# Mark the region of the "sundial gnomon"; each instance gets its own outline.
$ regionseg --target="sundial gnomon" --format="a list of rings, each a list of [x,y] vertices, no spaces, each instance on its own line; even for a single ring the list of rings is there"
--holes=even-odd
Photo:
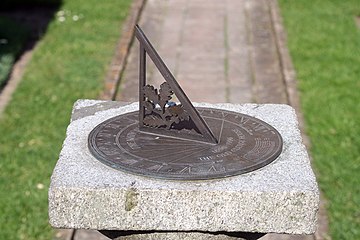
[[[247,115],[235,112],[211,108],[195,108],[185,94],[175,79],[140,28],[135,26],[135,35],[140,43],[139,100],[139,111],[123,114],[107,120],[95,127],[89,135],[89,149],[96,158],[111,167],[131,173],[159,178],[183,180],[194,180],[218,178],[237,175],[258,169],[274,161],[282,151],[282,138],[276,129],[263,121]],[[157,89],[153,86],[146,84],[146,55],[147,53],[166,81]],[[171,102],[173,94],[177,97],[180,103]]]

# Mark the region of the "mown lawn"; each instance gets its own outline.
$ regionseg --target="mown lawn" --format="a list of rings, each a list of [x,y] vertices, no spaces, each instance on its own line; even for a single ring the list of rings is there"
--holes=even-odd
[[[312,146],[311,151],[320,186],[328,201],[328,212],[330,224],[330,235],[335,239],[355,240],[360,239],[360,105],[360,30],[355,23],[355,16],[360,16],[360,0],[319,0],[315,1],[309,0],[279,0],[288,34],[288,43],[297,73],[301,95],[301,100],[307,126],[307,133],[310,137]]]
[[[65,0],[53,20],[50,24],[48,30],[37,47],[29,64],[26,69],[25,74],[9,105],[0,120],[0,239],[52,239],[53,232],[48,223],[47,202],[47,192],[50,176],[59,154],[71,112],[72,105],[78,98],[96,98],[103,88],[103,80],[108,66],[113,56],[116,43],[120,35],[121,25],[127,14],[131,0],[109,0],[105,1],[87,0],[81,0],[75,1]]]

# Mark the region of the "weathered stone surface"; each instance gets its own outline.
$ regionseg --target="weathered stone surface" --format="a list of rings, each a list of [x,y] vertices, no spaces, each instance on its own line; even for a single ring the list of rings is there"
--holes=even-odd
[[[49,191],[49,212],[51,226],[59,228],[70,228],[124,230],[148,230],[211,231],[276,232],[280,233],[309,234],[314,232],[316,227],[316,214],[319,203],[319,194],[314,175],[311,169],[309,159],[301,139],[294,110],[287,105],[269,104],[209,104],[203,103],[194,105],[236,111],[256,117],[274,126],[282,135],[284,142],[284,149],[279,158],[272,163],[258,170],[238,176],[216,180],[183,182],[160,180],[137,176],[112,169],[96,160],[88,150],[87,143],[88,134],[96,125],[109,118],[119,114],[137,110],[138,103],[123,106],[110,102],[90,100],[79,100],[74,107],[73,116],[77,116],[69,125],[59,160],[54,170]],[[90,107],[99,111],[88,111]]]

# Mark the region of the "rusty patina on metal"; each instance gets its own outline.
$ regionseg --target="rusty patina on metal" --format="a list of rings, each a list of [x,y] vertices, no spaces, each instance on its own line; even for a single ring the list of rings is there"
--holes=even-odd
[[[283,144],[281,136],[275,128],[260,120],[244,114],[219,109],[205,108],[195,108],[185,94],[175,79],[140,28],[135,26],[135,35],[140,43],[139,102],[139,111],[128,113],[111,118],[95,127],[89,135],[88,140],[88,145],[91,152],[98,160],[113,168],[140,175],[158,178],[180,180],[201,180],[228,177],[256,170],[274,161],[281,153]],[[158,90],[153,86],[146,84],[146,53],[150,57],[163,76],[165,80]],[[181,103],[176,103],[171,100],[174,94]]]

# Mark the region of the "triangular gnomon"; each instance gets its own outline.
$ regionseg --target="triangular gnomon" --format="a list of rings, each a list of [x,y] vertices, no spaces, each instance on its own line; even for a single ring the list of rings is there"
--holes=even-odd
[[[152,45],[138,25],[135,25],[135,35],[140,43],[140,57],[139,80],[139,129],[146,132],[178,138],[217,144],[218,142],[214,135],[207,124],[194,107],[177,82]],[[146,52],[166,81],[160,87],[159,92],[152,86],[146,84]],[[172,93],[176,95],[181,104],[177,105],[170,101]]]

